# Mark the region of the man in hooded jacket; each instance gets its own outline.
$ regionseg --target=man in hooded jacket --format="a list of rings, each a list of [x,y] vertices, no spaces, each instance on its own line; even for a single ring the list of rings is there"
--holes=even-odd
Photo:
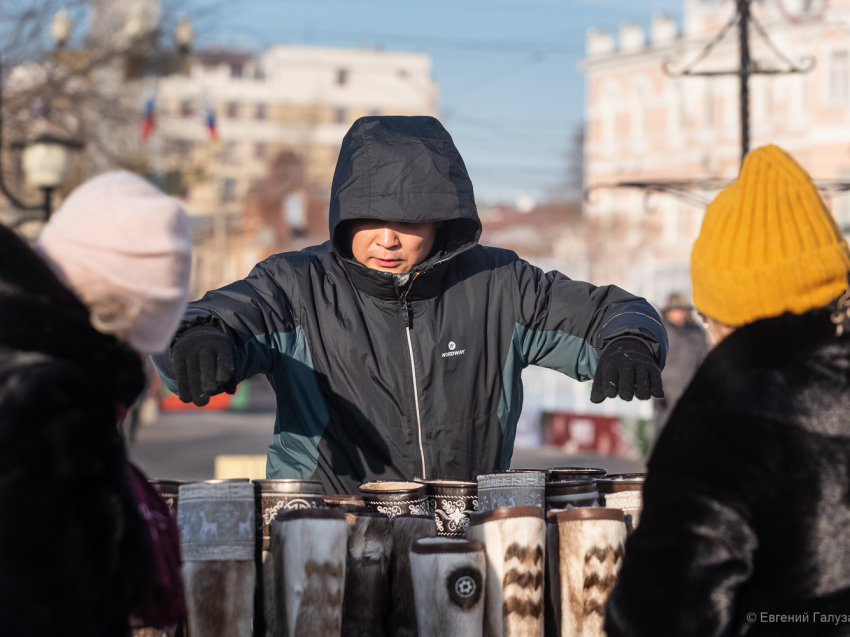
[[[329,211],[330,241],[306,250],[276,255],[257,265],[248,278],[207,294],[191,306],[170,349],[153,359],[165,384],[185,401],[205,405],[210,395],[235,389],[236,382],[265,373],[277,394],[277,418],[267,463],[268,478],[320,478],[326,492],[352,493],[364,481],[379,479],[474,479],[477,475],[509,467],[522,400],[521,369],[531,364],[552,368],[580,380],[595,379],[591,400],[662,397],[661,372],[668,342],[659,316],[648,303],[615,287],[596,287],[537,269],[507,250],[478,246],[481,227],[467,170],[449,134],[434,117],[380,117],[359,118],[344,138],[333,181]]]

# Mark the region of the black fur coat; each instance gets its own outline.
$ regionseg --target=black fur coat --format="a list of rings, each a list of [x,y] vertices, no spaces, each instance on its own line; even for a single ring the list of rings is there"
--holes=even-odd
[[[129,487],[123,441],[116,427],[117,404],[130,405],[144,386],[144,374],[139,356],[116,340],[91,328],[87,310],[31,249],[0,224],[0,636],[53,635],[117,636],[127,634],[127,615],[149,575],[148,539]]]
[[[633,636],[808,635],[850,635],[850,334],[837,339],[828,307],[806,313],[761,320],[737,330],[709,355],[671,416],[650,459],[640,526],[628,541],[619,581],[608,602],[606,620],[607,637]]]

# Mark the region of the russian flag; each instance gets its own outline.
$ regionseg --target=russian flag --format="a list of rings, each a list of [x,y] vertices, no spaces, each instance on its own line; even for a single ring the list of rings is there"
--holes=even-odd
[[[207,101],[205,111],[205,124],[208,130],[210,135],[213,140],[218,140],[218,135],[216,125],[216,117],[215,112],[211,104]]]
[[[150,98],[145,102],[144,115],[141,130],[141,136],[143,140],[147,140],[151,135],[155,127],[155,102],[154,98]]]

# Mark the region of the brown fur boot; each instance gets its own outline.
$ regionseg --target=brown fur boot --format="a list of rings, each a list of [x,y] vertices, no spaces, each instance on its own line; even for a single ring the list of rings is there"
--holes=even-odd
[[[340,637],[347,548],[348,525],[342,512],[329,509],[282,510],[271,526],[271,545],[274,561],[274,586],[276,598],[276,627],[279,637]]]
[[[417,621],[420,637],[482,637],[484,609],[486,566],[483,544],[479,541],[448,538],[425,538],[415,542],[411,550],[410,559],[417,611]]]
[[[227,561],[184,562],[182,569],[189,614],[188,621],[190,634],[207,637],[250,637],[253,614],[253,596],[256,570],[253,561],[225,560]]]
[[[181,528],[181,545],[184,561],[182,569],[188,612],[188,626],[190,634],[205,637],[250,637],[253,616],[256,573],[254,559],[256,528],[254,521],[254,497],[252,484],[237,482],[185,484],[179,488],[178,524]]]
[[[567,511],[553,513],[548,526],[558,532],[558,546],[557,567],[553,564],[552,578],[558,580],[555,604],[559,618],[560,635],[564,637],[604,637],[604,607],[608,597],[615,584],[622,561],[627,533],[622,510],[595,508],[577,508]]]
[[[472,514],[466,537],[484,542],[487,561],[484,637],[544,637],[544,590],[545,522],[542,509],[538,507],[507,507],[499,509]]]
[[[387,515],[372,513],[346,513],[346,520],[349,526],[345,589],[343,605],[342,637],[384,637],[389,605],[389,566],[392,549],[392,521]]]
[[[418,539],[436,536],[436,525],[433,516],[400,515],[394,518],[392,527],[393,539],[393,548],[390,573],[391,589],[391,607],[389,619],[389,637],[417,637],[418,633],[414,592],[410,564],[410,551],[413,544]]]

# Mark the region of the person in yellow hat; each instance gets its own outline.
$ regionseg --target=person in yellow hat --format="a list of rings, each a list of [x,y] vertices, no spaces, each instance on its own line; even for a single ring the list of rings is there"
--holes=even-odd
[[[618,582],[607,603],[605,627],[608,637],[748,635],[850,635],[850,308],[848,246],[808,174],[787,153],[775,146],[766,146],[749,153],[738,180],[721,192],[707,210],[692,256],[693,298],[717,342],[674,410],[650,458],[640,525],[628,540]]]

